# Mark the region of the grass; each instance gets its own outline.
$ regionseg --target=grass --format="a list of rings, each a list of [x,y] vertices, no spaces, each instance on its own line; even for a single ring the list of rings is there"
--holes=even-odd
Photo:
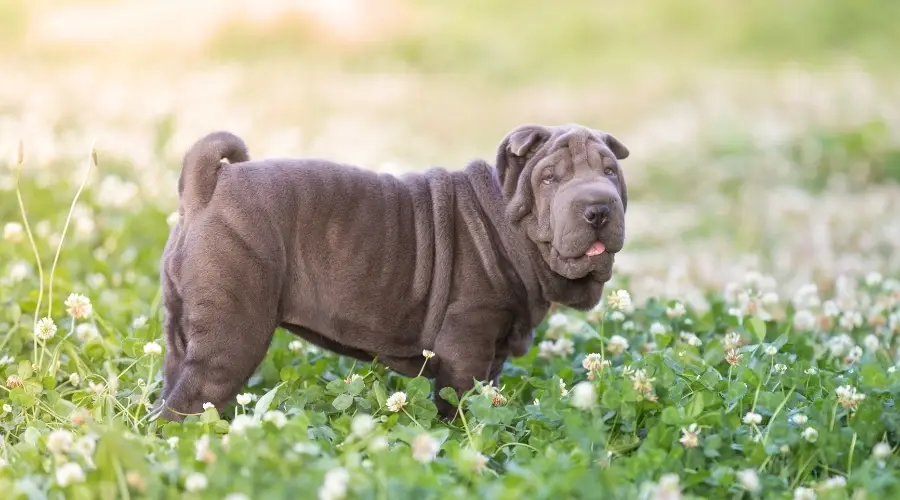
[[[226,408],[210,408],[179,425],[148,419],[148,409],[161,387],[162,340],[157,279],[158,253],[167,231],[165,215],[148,206],[111,206],[82,188],[97,157],[93,155],[73,182],[39,188],[29,177],[15,190],[22,200],[19,221],[5,225],[0,295],[3,365],[0,486],[13,498],[437,498],[480,496],[491,498],[593,498],[598,490],[613,498],[662,498],[665,491],[679,491],[686,498],[792,498],[812,488],[820,498],[840,498],[858,490],[883,499],[899,493],[895,451],[900,414],[893,408],[900,386],[895,364],[900,328],[900,280],[875,273],[840,283],[832,294],[807,286],[779,298],[775,279],[751,272],[723,292],[708,290],[703,308],[677,296],[654,296],[632,305],[627,276],[619,276],[607,299],[587,314],[558,309],[540,326],[535,345],[525,357],[509,361],[498,388],[478,386],[464,397],[465,412],[450,424],[436,420],[430,380],[398,376],[377,365],[362,365],[318,349],[281,331],[239,401]],[[405,394],[405,405],[392,404],[398,392]],[[53,331],[37,319],[52,318]]]
[[[243,12],[217,19],[186,3],[170,15],[171,29],[152,29],[110,6],[107,26],[134,26],[140,37],[116,44],[47,37],[80,29],[62,14],[80,2],[0,4],[0,64],[9,76],[0,92],[0,149],[15,154],[18,136],[24,139],[24,164],[0,164],[0,489],[9,498],[501,498],[768,498],[892,498],[898,495],[898,334],[900,330],[900,222],[900,103],[890,47],[897,46],[896,1],[811,0],[728,3],[709,0],[550,3],[464,0],[452,3],[385,1],[363,41],[329,36],[304,14],[281,14],[269,22],[247,22]],[[213,128],[229,128],[245,138],[254,157],[277,155],[325,156],[381,170],[419,170],[436,163],[455,169],[474,156],[490,158],[503,133],[522,122],[584,122],[612,132],[633,150],[625,166],[629,189],[628,239],[603,302],[587,315],[560,308],[546,318],[528,355],[506,364],[499,388],[477,388],[464,398],[465,412],[451,424],[437,421],[429,382],[332,355],[281,331],[238,401],[173,425],[146,418],[161,388],[160,371],[165,348],[160,322],[158,270],[180,157],[191,142]],[[208,39],[170,37],[184,25],[210,27]],[[147,7],[155,27],[168,24]],[[100,164],[87,153],[95,140]],[[90,34],[106,41],[99,23]]]

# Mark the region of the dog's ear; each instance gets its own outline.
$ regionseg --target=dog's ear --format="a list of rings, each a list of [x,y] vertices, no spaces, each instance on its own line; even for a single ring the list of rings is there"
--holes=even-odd
[[[515,223],[520,220],[529,212],[533,199],[529,176],[524,172],[528,163],[535,153],[550,137],[550,131],[545,127],[537,125],[523,125],[511,131],[503,140],[498,147],[496,165],[499,180],[503,196],[508,202],[508,212]]]
[[[628,157],[630,153],[627,147],[615,137],[611,134],[605,132],[602,136],[604,142],[610,149],[617,159],[624,159]]]

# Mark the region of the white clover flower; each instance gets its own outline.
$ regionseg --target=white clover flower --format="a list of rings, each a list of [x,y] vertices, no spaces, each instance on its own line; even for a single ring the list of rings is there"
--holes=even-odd
[[[176,436],[172,436],[174,437],[171,437],[166,440],[170,447],[174,449],[177,445],[180,439]]]
[[[836,357],[842,356],[850,350],[854,345],[852,338],[846,334],[841,334],[836,336],[829,338],[826,344],[827,347],[831,356]]]
[[[368,447],[368,452],[376,453],[384,450],[388,448],[389,443],[386,437],[382,436],[376,436],[369,442]]]
[[[278,410],[269,410],[263,415],[262,420],[266,422],[272,423],[276,428],[280,428],[284,427],[287,423],[287,419],[285,415],[282,411]]]
[[[84,482],[86,476],[81,466],[74,462],[68,462],[57,467],[55,475],[57,484],[63,488],[67,487],[72,484]]]
[[[162,348],[159,343],[154,341],[150,341],[144,346],[143,350],[145,355],[156,356],[162,354]]]
[[[874,351],[878,350],[880,346],[880,342],[877,336],[873,334],[868,334],[864,339],[863,344],[865,345],[866,349],[870,351]]]
[[[340,467],[329,470],[325,475],[324,480],[319,490],[319,500],[341,500],[346,496],[350,478],[349,473],[345,468]]]
[[[252,395],[249,393],[241,393],[243,394],[238,394],[236,397],[236,401],[239,405],[243,407],[251,403],[252,399]]]
[[[547,359],[552,358],[555,354],[555,342],[548,340],[544,340],[539,343],[538,347],[539,351],[539,357]]]
[[[772,369],[773,373],[780,374],[784,374],[787,370],[787,366],[779,363],[780,364],[775,364]]]
[[[12,406],[8,404],[3,404],[2,409],[3,413],[8,413],[12,412]]]
[[[865,278],[866,285],[870,287],[875,287],[881,284],[883,280],[882,274],[874,271],[867,274]]]
[[[187,476],[185,480],[185,489],[189,492],[198,492],[206,489],[208,485],[208,480],[206,476],[202,473],[197,472],[193,472]]]
[[[811,427],[807,427],[801,434],[803,438],[807,441],[811,443],[815,443],[817,441],[819,433],[816,429]]]
[[[779,448],[779,452],[784,455],[786,455],[790,453],[790,446],[786,444],[784,444]]]
[[[699,435],[701,431],[696,423],[692,423],[688,428],[681,428],[682,436],[679,442],[687,448],[696,448],[699,444]]]
[[[414,438],[411,444],[412,455],[414,459],[422,463],[427,463],[433,461],[440,449],[440,445],[437,440],[436,440],[427,433],[421,433]]]
[[[204,435],[194,443],[195,449],[195,460],[206,463],[212,463],[217,459],[216,455],[211,448],[209,435]]]
[[[230,432],[241,434],[246,432],[246,430],[257,426],[258,424],[251,416],[244,414],[238,414],[233,420],[230,425]]]
[[[92,305],[89,299],[84,295],[75,293],[71,293],[67,298],[64,303],[67,309],[67,313],[72,317],[76,319],[81,319],[89,317],[92,313]]]
[[[614,310],[618,310],[626,313],[631,311],[633,304],[629,292],[623,289],[619,289],[610,293],[607,298],[607,303],[610,308]]]
[[[139,316],[133,320],[132,325],[133,328],[138,329],[143,327],[146,326],[148,320],[147,317],[142,315],[143,316]]]
[[[830,489],[842,489],[846,487],[846,479],[842,476],[835,476],[828,479],[822,483],[822,488],[827,490]]]
[[[897,368],[896,366],[891,366],[887,369],[887,373],[892,374],[896,372]]]
[[[375,421],[370,415],[364,414],[358,414],[353,419],[351,423],[351,434],[361,438],[366,436],[374,430],[375,426]]]
[[[288,345],[288,349],[292,352],[299,352],[303,349],[303,345],[302,341],[298,340],[292,340]]]
[[[54,337],[57,332],[57,327],[52,318],[46,317],[39,320],[36,325],[34,330],[34,334],[38,339],[46,341]]]
[[[74,372],[68,377],[68,379],[69,383],[74,386],[78,386],[80,383],[80,377],[78,373]]]
[[[745,469],[736,473],[742,488],[747,491],[752,492],[758,492],[761,487],[758,475],[755,469]]]
[[[805,374],[810,375],[816,375],[818,372],[817,368],[811,367],[804,371]]]
[[[593,384],[585,381],[581,381],[574,386],[572,390],[572,397],[570,401],[572,405],[579,409],[586,410],[592,408],[596,402],[596,391]]]
[[[763,294],[760,300],[764,306],[773,306],[779,303],[779,297],[777,293],[773,292],[768,292]]]
[[[771,345],[768,345],[765,350],[765,354],[769,356],[774,356],[777,354],[778,350],[775,346]]]
[[[637,391],[647,394],[652,391],[652,382],[655,381],[655,377],[649,377],[644,369],[636,369],[631,375],[631,379],[633,383],[633,388]]]
[[[635,325],[633,321],[629,320],[630,321],[625,321],[622,325],[623,330],[627,331],[631,331],[635,330]]]
[[[655,495],[653,498],[656,500],[679,500],[682,498],[681,487],[679,483],[680,479],[678,475],[673,473],[667,473],[662,475],[655,489]]]
[[[736,349],[741,346],[742,340],[740,334],[736,332],[732,331],[725,335],[723,343],[725,350],[729,350]]]
[[[872,453],[873,457],[879,460],[883,460],[889,457],[892,453],[891,447],[888,443],[882,442],[878,442],[873,448]]]
[[[243,493],[239,492],[234,492],[236,493],[231,493],[225,496],[223,500],[250,500],[250,497]]]
[[[398,392],[393,393],[386,401],[386,405],[389,410],[395,413],[401,411],[402,408],[407,405],[407,396],[405,392]]]
[[[432,351],[428,350],[424,350],[423,349],[422,354],[426,359],[430,359],[434,357],[435,355],[436,354]]]
[[[75,336],[79,341],[83,342],[87,342],[95,338],[99,338],[100,335],[97,329],[93,324],[89,323],[81,323],[76,326],[75,331]]]
[[[832,300],[829,300],[824,302],[822,306],[824,315],[828,317],[836,317],[840,315],[841,311],[837,303]]]
[[[10,242],[15,243],[23,241],[25,233],[23,225],[17,222],[9,222],[4,225],[3,232],[3,239]]]
[[[816,318],[810,310],[803,309],[795,312],[793,320],[793,325],[795,329],[801,332],[807,332],[813,330],[816,325]]]
[[[470,448],[466,448],[463,452],[463,458],[466,463],[470,464],[473,472],[478,473],[483,472],[486,467],[488,460],[484,455]]]
[[[677,319],[682,317],[686,314],[686,310],[684,306],[681,302],[675,302],[672,307],[667,307],[666,314],[668,318],[673,319]]]
[[[54,454],[63,454],[69,451],[73,442],[73,436],[71,432],[62,429],[58,429],[50,432],[47,436],[46,441],[47,449]]]
[[[610,312],[608,316],[609,320],[617,323],[620,322],[624,321],[626,317],[624,313],[621,311],[616,310],[611,312]]]
[[[569,339],[565,337],[561,337],[557,339],[553,347],[554,353],[559,356],[570,356],[574,354],[574,343]]]
[[[791,416],[791,422],[792,422],[797,425],[804,425],[808,422],[808,418],[805,414],[798,413]]]
[[[19,375],[13,374],[7,378],[6,384],[9,389],[19,388],[24,387],[24,382]]]
[[[568,326],[570,320],[568,316],[564,314],[560,313],[553,313],[548,319],[548,325],[550,329],[562,329]]]
[[[627,339],[619,335],[613,335],[610,339],[606,346],[608,351],[614,356],[620,354],[625,351],[629,348],[629,343]]]
[[[74,450],[87,460],[90,460],[93,456],[96,449],[96,441],[93,437],[89,436],[84,436],[75,441],[74,446]]]
[[[849,311],[840,316],[839,322],[840,326],[846,330],[851,331],[856,328],[862,326],[863,318],[860,312],[856,311]]]
[[[757,425],[761,424],[762,420],[762,416],[760,414],[750,411],[752,412],[747,412],[743,418],[743,422],[746,424]]]
[[[727,363],[733,366],[739,366],[742,355],[740,352],[735,349],[729,349],[724,358]]]
[[[210,402],[205,402],[202,406],[203,410],[207,410],[215,408],[213,404]]]
[[[605,365],[601,354],[597,353],[590,353],[585,356],[582,362],[582,367],[591,372],[598,371]]]
[[[29,265],[25,262],[19,261],[14,263],[10,266],[9,271],[8,277],[12,283],[18,283],[22,281],[27,277],[30,270]]]
[[[666,328],[662,324],[658,322],[654,322],[651,326],[649,330],[651,334],[655,336],[657,335],[661,335],[666,333]]]
[[[839,403],[845,408],[855,410],[858,406],[866,397],[866,395],[862,393],[858,393],[855,387],[848,385],[838,387],[835,391],[835,393],[838,397]]]
[[[561,394],[562,398],[568,395],[570,391],[566,388],[566,384],[561,378],[559,382],[559,387]]]
[[[703,344],[701,340],[696,334],[682,331],[679,335],[681,340],[691,346],[695,347],[699,347]]]
[[[813,489],[805,487],[796,487],[793,493],[793,500],[816,500],[817,497],[815,492]]]

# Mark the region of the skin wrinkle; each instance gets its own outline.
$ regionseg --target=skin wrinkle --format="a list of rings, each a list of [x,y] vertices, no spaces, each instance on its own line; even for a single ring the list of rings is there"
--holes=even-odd
[[[553,229],[559,227],[572,244],[604,237],[608,248],[621,249],[623,233],[592,226],[570,204],[609,203],[611,228],[624,225],[624,184],[618,189],[589,163],[593,148],[617,150],[621,159],[628,151],[608,134],[575,125],[552,127],[528,125],[512,130],[498,146],[495,167],[477,159],[456,172],[437,168],[395,177],[320,159],[241,160],[247,149],[238,137],[222,131],[200,139],[185,156],[181,179],[183,219],[173,228],[161,262],[167,343],[174,347],[167,351],[164,386],[160,407],[163,419],[180,420],[179,413],[199,413],[205,401],[224,408],[264,358],[275,327],[281,326],[321,348],[368,362],[375,358],[400,374],[415,376],[424,361],[422,349],[436,352],[424,374],[436,380],[435,390],[450,386],[460,394],[471,387],[473,379],[496,381],[508,356],[524,356],[552,302],[585,310],[599,302],[614,261],[614,254],[563,260],[553,246]],[[535,168],[550,163],[567,179],[561,195],[538,187]],[[451,418],[456,409],[439,397],[435,400],[442,417]],[[220,165],[221,155],[228,155],[229,164]],[[571,154],[580,147],[584,155]]]

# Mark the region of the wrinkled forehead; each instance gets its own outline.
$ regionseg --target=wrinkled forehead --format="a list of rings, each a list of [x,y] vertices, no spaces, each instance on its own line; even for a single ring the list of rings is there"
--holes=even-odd
[[[551,137],[546,141],[543,153],[544,158],[554,161],[568,161],[574,164],[595,163],[616,164],[615,156],[602,139],[599,131],[580,126],[560,126],[552,128]]]

